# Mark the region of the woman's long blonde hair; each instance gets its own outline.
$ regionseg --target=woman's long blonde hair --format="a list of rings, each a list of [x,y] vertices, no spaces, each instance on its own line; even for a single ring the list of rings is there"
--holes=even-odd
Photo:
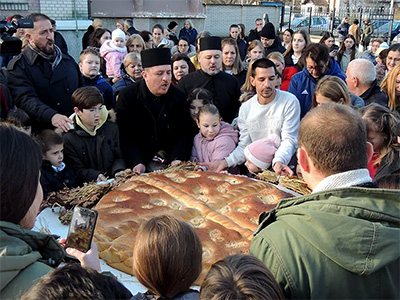
[[[398,64],[389,72],[386,78],[382,81],[381,86],[382,91],[386,93],[388,95],[389,101],[389,107],[392,111],[396,110],[397,109],[395,108],[400,106],[400,96],[396,96],[396,90],[395,92],[396,84],[396,80],[398,76],[400,73],[400,65]]]

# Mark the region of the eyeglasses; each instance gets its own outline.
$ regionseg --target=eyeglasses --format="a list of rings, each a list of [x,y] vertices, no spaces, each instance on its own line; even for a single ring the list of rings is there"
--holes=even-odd
[[[328,70],[329,66],[329,60],[327,63],[321,64],[319,67],[318,65],[314,67],[315,66],[306,66],[306,69],[310,72],[308,73],[313,73],[314,71],[318,73],[318,74],[322,74],[326,72]]]

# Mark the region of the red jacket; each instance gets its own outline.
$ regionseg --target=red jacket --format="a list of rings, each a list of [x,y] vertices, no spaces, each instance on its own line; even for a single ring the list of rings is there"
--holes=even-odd
[[[291,79],[293,75],[299,72],[299,71],[296,66],[290,66],[292,67],[287,67],[283,70],[282,77],[282,81],[280,89],[284,91],[288,91]]]

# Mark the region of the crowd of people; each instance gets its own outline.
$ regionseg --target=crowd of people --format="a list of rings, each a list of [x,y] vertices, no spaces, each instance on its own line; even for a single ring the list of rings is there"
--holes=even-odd
[[[90,299],[169,299],[400,298],[400,262],[400,44],[387,45],[381,39],[371,39],[369,19],[360,30],[357,19],[351,27],[347,18],[338,28],[340,45],[336,45],[334,36],[327,31],[318,43],[312,43],[308,32],[286,30],[280,38],[273,24],[258,19],[247,37],[244,24],[232,24],[227,30],[228,38],[222,39],[207,31],[197,32],[191,20],[186,20],[178,34],[178,22],[171,21],[166,29],[158,23],[149,31],[138,31],[131,20],[118,20],[113,31],[103,28],[101,19],[95,19],[82,39],[83,48],[78,63],[68,54],[68,48],[55,33],[55,24],[47,15],[35,13],[26,17],[33,19],[34,27],[17,34],[27,42],[20,55],[2,58],[8,63],[2,74],[7,80],[1,84],[0,163],[1,186],[0,255],[1,298],[13,298],[27,292],[22,299],[55,299],[55,289],[67,297]],[[262,212],[248,255],[234,255],[215,263],[205,278],[199,292],[190,288],[201,272],[201,242],[190,226],[171,216],[155,217],[142,226],[136,241],[133,267],[139,280],[149,291],[133,295],[114,278],[101,273],[96,244],[86,253],[67,248],[67,253],[78,258],[82,265],[58,267],[66,253],[54,236],[32,231],[42,198],[51,192],[93,181],[102,182],[129,168],[140,175],[190,160],[198,163],[211,171],[223,171],[250,176],[268,168],[279,175],[301,177],[312,190],[312,195],[284,200],[272,211]]]

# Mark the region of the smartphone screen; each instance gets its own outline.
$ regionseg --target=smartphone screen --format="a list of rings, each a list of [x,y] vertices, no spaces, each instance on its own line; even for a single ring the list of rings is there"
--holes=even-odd
[[[79,207],[75,207],[70,225],[66,243],[66,248],[74,248],[86,253],[90,248],[91,243],[95,228],[98,214],[97,211],[85,208]]]

